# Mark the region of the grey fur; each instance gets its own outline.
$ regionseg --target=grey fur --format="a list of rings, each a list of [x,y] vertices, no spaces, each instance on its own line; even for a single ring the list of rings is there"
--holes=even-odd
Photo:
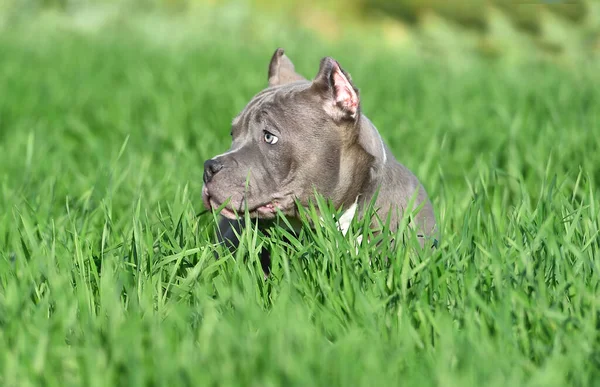
[[[348,209],[357,201],[359,213],[379,189],[376,204],[379,216],[383,219],[390,215],[392,229],[396,229],[412,195],[416,193],[416,205],[423,205],[412,224],[424,238],[434,237],[437,231],[433,209],[424,188],[412,172],[398,162],[382,140],[376,128],[360,110],[359,97],[349,75],[331,57],[321,59],[319,71],[313,81],[307,80],[295,72],[293,65],[282,49],[278,49],[272,56],[268,74],[269,87],[258,93],[235,119],[232,125],[232,145],[230,151],[207,161],[205,165],[205,182],[203,196],[206,207],[214,209],[229,199],[230,203],[220,223],[221,240],[229,241],[234,248],[237,243],[232,230],[241,227],[233,212],[243,212],[246,207],[251,216],[267,223],[275,217],[269,205],[277,206],[289,219],[299,216],[293,199],[306,206],[312,198],[314,189],[333,203],[336,208]],[[273,144],[266,143],[265,131],[277,137],[277,142]],[[340,102],[343,96],[352,96]]]

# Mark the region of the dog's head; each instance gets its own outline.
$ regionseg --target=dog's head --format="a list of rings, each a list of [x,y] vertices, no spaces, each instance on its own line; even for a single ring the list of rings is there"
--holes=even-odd
[[[278,208],[284,215],[296,215],[295,200],[307,204],[315,191],[339,205],[346,201],[349,192],[357,183],[355,169],[364,168],[370,156],[357,146],[358,130],[361,115],[358,90],[353,85],[350,77],[334,59],[328,57],[321,60],[318,73],[311,82],[295,72],[294,66],[282,49],[278,49],[272,57],[268,72],[268,87],[256,95],[233,121],[231,127],[232,144],[230,150],[205,162],[203,196],[205,206],[213,211],[228,201],[221,214],[229,218],[235,218],[247,209],[251,217],[267,219],[274,217]]]

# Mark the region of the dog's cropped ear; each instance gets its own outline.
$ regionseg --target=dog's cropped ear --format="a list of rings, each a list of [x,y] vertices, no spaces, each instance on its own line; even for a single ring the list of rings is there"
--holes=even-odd
[[[285,54],[283,48],[278,48],[273,55],[269,64],[268,79],[269,86],[277,86],[301,80],[305,80],[305,78],[295,72],[295,68],[292,62]]]
[[[324,109],[336,120],[356,120],[360,114],[360,108],[359,91],[352,83],[350,75],[342,69],[337,61],[330,57],[326,57],[321,60],[319,71],[313,82],[312,88],[322,95],[324,102]]]

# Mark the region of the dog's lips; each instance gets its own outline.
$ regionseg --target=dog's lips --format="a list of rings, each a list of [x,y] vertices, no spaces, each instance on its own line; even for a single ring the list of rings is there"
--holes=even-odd
[[[270,215],[274,214],[279,207],[279,203],[275,202],[271,202],[264,205],[262,205],[256,208],[255,211],[260,214],[265,215]]]
[[[221,208],[220,214],[229,219],[237,219],[238,217],[236,213],[240,213],[241,211],[232,209],[229,205],[222,207],[223,204],[215,200],[210,194],[207,187],[205,185],[202,191],[203,201],[206,208],[214,211]],[[268,202],[249,209],[249,214],[253,215],[271,217],[277,212],[277,209],[281,209],[280,201],[275,200]]]
[[[271,203],[264,204],[249,210],[248,212],[253,218],[254,216],[261,217],[271,217],[275,214],[278,207],[277,203],[269,202]],[[227,218],[232,219],[237,219],[241,215],[242,211],[232,210],[228,205],[222,208],[220,213]],[[211,203],[212,209],[217,209],[223,205],[218,203],[211,199]]]
[[[221,208],[220,214],[227,218],[232,219],[237,219],[236,213],[232,210],[226,206]],[[219,204],[213,200],[211,200],[211,207],[214,211],[222,206],[222,204]]]
[[[210,210],[214,209],[212,207],[211,198],[208,189],[206,185],[203,185],[202,191],[202,195],[203,203],[206,209]]]

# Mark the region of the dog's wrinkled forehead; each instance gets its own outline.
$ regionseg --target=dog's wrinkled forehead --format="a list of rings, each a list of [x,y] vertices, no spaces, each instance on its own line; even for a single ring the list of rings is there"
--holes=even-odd
[[[238,143],[242,138],[236,135],[243,133],[255,133],[260,129],[270,133],[269,127],[302,137],[318,132],[324,142],[327,137],[343,135],[349,139],[356,135],[354,129],[360,117],[360,102],[357,88],[353,84],[350,77],[333,58],[326,57],[321,60],[318,72],[314,79],[309,80],[295,72],[294,65],[284,53],[283,49],[277,49],[270,61],[268,75],[268,87],[255,95],[240,113],[232,120],[231,133]],[[335,131],[339,127],[344,127],[345,131]],[[249,140],[249,136],[242,137]]]
[[[311,85],[306,81],[300,81],[295,83],[281,86],[267,88],[255,95],[240,113],[233,119],[232,124],[233,129],[240,128],[247,128],[252,122],[261,121],[275,121],[285,119],[286,117],[295,116],[299,118],[304,114],[310,114],[304,95]]]

